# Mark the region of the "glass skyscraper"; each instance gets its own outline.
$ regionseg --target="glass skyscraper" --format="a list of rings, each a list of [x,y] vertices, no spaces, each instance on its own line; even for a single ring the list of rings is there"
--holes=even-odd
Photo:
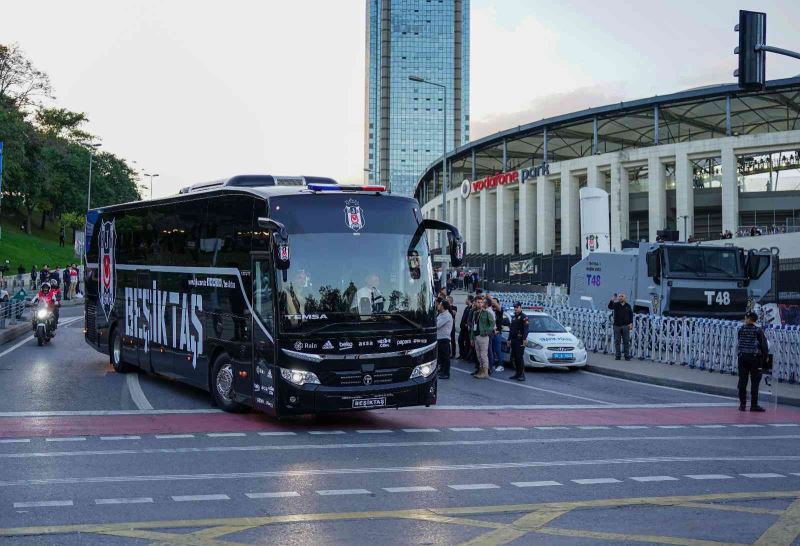
[[[365,169],[371,182],[387,185],[392,193],[411,196],[419,176],[428,165],[443,155],[443,125],[446,114],[447,151],[469,141],[469,0],[367,0],[366,70]],[[444,90],[439,87],[409,80],[409,76],[418,76],[432,82],[446,86],[446,106]]]

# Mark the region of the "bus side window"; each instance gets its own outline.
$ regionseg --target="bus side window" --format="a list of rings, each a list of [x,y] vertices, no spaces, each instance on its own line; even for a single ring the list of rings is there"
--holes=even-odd
[[[270,272],[269,263],[267,260],[259,260],[254,263],[253,280],[253,299],[255,312],[265,326],[270,332],[274,332],[274,312],[272,298],[272,280]]]

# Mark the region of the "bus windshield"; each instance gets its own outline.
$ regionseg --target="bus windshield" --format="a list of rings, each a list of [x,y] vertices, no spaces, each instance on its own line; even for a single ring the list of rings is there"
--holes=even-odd
[[[330,233],[304,233],[291,236],[291,265],[285,276],[281,272],[277,276],[278,302],[281,328],[284,333],[312,334],[318,331],[328,333],[368,330],[406,330],[435,325],[433,305],[432,278],[426,237],[419,238],[417,244],[410,249],[413,234],[334,232]]]
[[[739,249],[706,248],[697,246],[693,247],[667,247],[667,276],[676,277],[697,277],[722,279],[727,278],[739,278],[743,277],[741,253]]]

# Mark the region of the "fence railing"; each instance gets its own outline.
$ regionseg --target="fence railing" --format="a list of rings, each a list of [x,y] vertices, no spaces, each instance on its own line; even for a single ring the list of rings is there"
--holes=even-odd
[[[16,320],[23,320],[23,316],[25,309],[25,301],[9,301],[0,303],[0,329],[2,329],[13,324]]]

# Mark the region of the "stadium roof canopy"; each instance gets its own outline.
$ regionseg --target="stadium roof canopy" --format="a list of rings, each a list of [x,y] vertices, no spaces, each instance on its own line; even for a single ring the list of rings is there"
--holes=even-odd
[[[447,154],[447,160],[453,172],[450,182],[450,188],[457,186],[464,176],[482,177],[500,172],[538,165],[546,161],[554,162],[627,149],[713,138],[800,129],[800,77],[769,81],[762,91],[744,91],[736,84],[713,85],[666,95],[608,105],[553,117],[505,130],[466,144]],[[441,170],[441,157],[428,166],[418,181],[416,191],[417,197],[424,181],[432,186],[434,172]],[[429,195],[438,193],[440,188],[430,187]],[[475,157],[474,172],[472,162],[473,153]]]

